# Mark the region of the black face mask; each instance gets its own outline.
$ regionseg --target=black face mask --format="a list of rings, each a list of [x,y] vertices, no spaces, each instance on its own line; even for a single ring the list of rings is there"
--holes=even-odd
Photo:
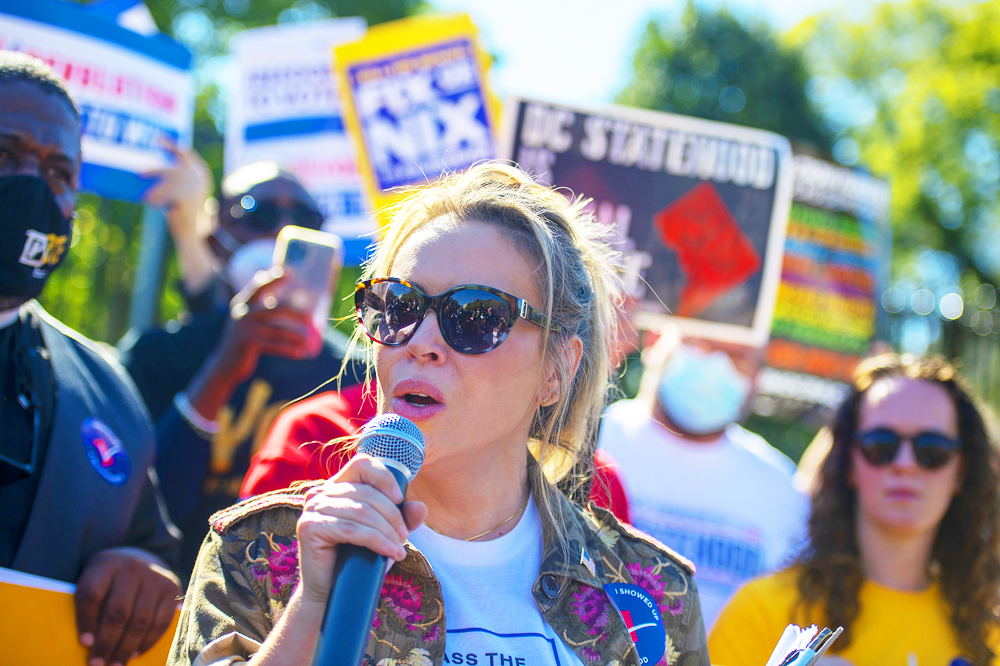
[[[64,217],[48,184],[40,178],[32,176],[0,176],[0,297],[16,298],[26,300],[37,297],[41,292],[49,276],[63,261],[70,243],[72,228],[71,220]]]

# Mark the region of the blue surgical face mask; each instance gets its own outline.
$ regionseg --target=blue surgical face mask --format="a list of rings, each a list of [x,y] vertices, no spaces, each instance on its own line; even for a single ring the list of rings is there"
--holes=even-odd
[[[657,389],[657,395],[661,406],[670,420],[685,432],[695,435],[702,435],[719,432],[738,419],[751,389],[751,380],[737,369],[728,355],[722,351],[708,352],[682,344],[674,350],[665,367]]]

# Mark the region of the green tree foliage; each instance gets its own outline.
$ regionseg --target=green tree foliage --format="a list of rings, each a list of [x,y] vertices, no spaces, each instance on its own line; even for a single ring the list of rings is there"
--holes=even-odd
[[[635,55],[632,78],[617,98],[620,103],[771,130],[822,153],[829,151],[829,140],[804,91],[808,76],[798,51],[780,45],[770,28],[761,22],[745,26],[725,10],[709,11],[689,3],[680,22],[673,24],[662,18],[649,20]]]
[[[160,30],[185,44],[192,51],[197,94],[194,123],[194,146],[208,163],[218,184],[223,171],[223,138],[224,104],[221,85],[230,36],[245,28],[342,16],[362,16],[371,25],[412,15],[423,8],[422,0],[382,0],[373,3],[360,0],[225,0],[145,0]],[[92,339],[114,343],[126,332],[134,269],[139,255],[142,209],[138,205],[81,195],[72,248],[64,265],[53,274],[40,301],[55,316]],[[171,255],[164,270],[159,307],[160,320],[164,322],[177,316],[183,310],[183,301],[177,288],[178,278],[176,263]],[[332,315],[343,320],[352,305],[343,299],[354,286],[342,280],[342,294],[337,295]],[[345,281],[353,275],[345,270]]]
[[[1000,32],[1000,1],[972,4],[925,0],[913,0],[903,3],[886,3],[877,7],[871,16],[861,22],[831,13],[808,19],[789,34],[789,43],[802,49],[813,76],[808,88],[811,97],[823,108],[824,123],[836,137],[835,155],[848,165],[858,160],[893,183],[894,248],[897,272],[907,267],[923,247],[949,251],[957,258],[964,273],[985,283],[1000,281],[1000,151]]]
[[[834,155],[848,165],[858,160],[892,183],[894,284],[883,296],[883,304],[892,314],[892,342],[918,353],[928,349],[957,359],[966,377],[984,398],[1000,408],[1000,314],[994,285],[1000,283],[1000,34],[1000,0],[958,4],[941,0],[911,0],[903,3],[883,3],[862,21],[828,13],[806,20],[787,36],[792,47],[801,48],[813,76],[808,85],[809,96],[821,107],[825,124],[835,135]],[[957,321],[944,313],[945,298],[965,304]]]
[[[72,244],[65,261],[51,276],[39,301],[51,313],[67,325],[94,340],[115,343],[127,329],[132,286],[135,278],[134,269],[140,249],[142,208],[136,204],[99,198],[92,195],[81,195],[75,216]],[[164,321],[176,317],[184,308],[182,296],[176,287],[179,277],[176,262],[171,260],[165,267],[158,308]]]

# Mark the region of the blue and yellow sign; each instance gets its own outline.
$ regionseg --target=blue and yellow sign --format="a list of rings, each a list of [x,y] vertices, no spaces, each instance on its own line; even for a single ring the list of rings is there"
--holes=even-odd
[[[495,158],[496,105],[485,83],[489,59],[478,45],[477,32],[467,14],[406,19],[372,27],[362,40],[335,47],[334,57],[346,124],[356,143],[359,169],[376,210],[396,198],[393,189],[432,181],[443,173],[462,171],[478,161]]]

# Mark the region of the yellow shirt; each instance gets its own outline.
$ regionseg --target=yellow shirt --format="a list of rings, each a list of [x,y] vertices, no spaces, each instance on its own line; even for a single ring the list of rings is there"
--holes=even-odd
[[[958,659],[961,655],[949,619],[949,611],[936,583],[920,592],[899,591],[866,580],[859,593],[860,613],[853,625],[853,640],[845,650],[839,652],[837,642],[826,655],[848,660],[855,666],[943,666],[965,666],[968,662]],[[821,628],[827,624],[820,613],[806,618],[792,616],[798,598],[797,571],[792,569],[752,581],[739,590],[722,612],[709,637],[708,646],[712,664],[716,666],[764,666],[784,628],[793,621],[803,627],[815,623]],[[996,654],[1000,645],[993,639],[991,646]]]

